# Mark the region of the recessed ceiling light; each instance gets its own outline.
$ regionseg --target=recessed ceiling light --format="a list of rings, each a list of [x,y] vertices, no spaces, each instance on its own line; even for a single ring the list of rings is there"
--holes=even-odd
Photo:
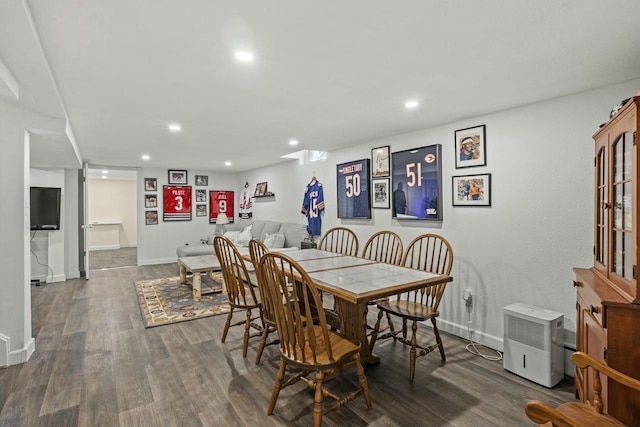
[[[101,173],[103,174],[107,174],[110,172],[107,170],[102,170]]]
[[[255,58],[254,54],[252,52],[244,51],[237,51],[236,50],[235,55],[236,60],[243,62],[253,62]]]
[[[226,161],[225,164],[225,166],[231,166],[231,162],[230,161]]]
[[[144,154],[141,156],[142,160],[146,160],[144,161],[150,160],[150,155],[146,154]]]
[[[419,102],[416,100],[410,100],[405,102],[405,108],[410,109],[414,109],[418,107],[419,106]]]
[[[289,140],[289,145],[292,146],[297,146],[298,144],[298,140],[294,139],[290,139],[292,140]]]
[[[178,124],[170,124],[168,127],[170,131],[174,132],[178,132],[181,131],[181,126]]]
[[[103,175],[102,174],[102,179],[107,179],[107,176]]]

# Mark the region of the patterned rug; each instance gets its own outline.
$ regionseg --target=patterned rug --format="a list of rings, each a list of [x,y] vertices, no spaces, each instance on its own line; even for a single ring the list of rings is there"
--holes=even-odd
[[[142,317],[146,328],[158,326],[201,318],[230,312],[230,307],[226,296],[219,293],[214,293],[203,295],[200,301],[194,301],[191,286],[179,284],[179,277],[170,277],[166,278],[136,281],[134,285],[137,295]],[[214,273],[212,279],[203,275],[202,286],[202,291],[206,293],[209,287],[217,287],[223,282],[222,273]]]

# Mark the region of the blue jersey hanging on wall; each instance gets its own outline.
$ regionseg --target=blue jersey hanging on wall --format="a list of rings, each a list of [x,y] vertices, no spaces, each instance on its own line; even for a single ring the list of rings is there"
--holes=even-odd
[[[321,235],[321,218],[320,214],[324,209],[324,197],[322,184],[314,178],[307,186],[303,201],[301,212],[303,214],[307,217],[308,223],[307,230],[310,235],[317,236]]]

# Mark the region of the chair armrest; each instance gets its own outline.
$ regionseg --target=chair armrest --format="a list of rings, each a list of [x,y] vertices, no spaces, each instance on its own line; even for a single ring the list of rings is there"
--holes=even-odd
[[[635,379],[618,371],[582,352],[576,352],[571,356],[572,361],[577,368],[585,368],[590,366],[594,369],[605,375],[609,378],[619,383],[635,390],[640,391],[640,380]]]
[[[549,422],[551,422],[553,426],[562,427],[577,427],[577,424],[554,408],[538,400],[530,400],[525,407],[525,411],[530,420],[538,424],[543,424]]]

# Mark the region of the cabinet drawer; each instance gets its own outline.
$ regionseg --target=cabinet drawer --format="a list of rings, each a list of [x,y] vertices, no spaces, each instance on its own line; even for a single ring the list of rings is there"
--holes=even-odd
[[[577,284],[577,295],[580,305],[591,314],[600,325],[604,327],[603,320],[603,307],[601,298],[592,287],[586,285],[586,283],[580,281],[580,275],[576,277]]]

